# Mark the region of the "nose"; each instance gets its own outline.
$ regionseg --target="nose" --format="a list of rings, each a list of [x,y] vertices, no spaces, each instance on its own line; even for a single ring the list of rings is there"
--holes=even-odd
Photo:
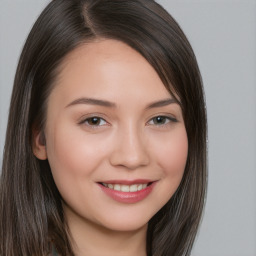
[[[117,135],[113,144],[113,149],[110,158],[110,163],[114,166],[121,166],[126,168],[130,170],[134,170],[140,167],[147,166],[149,163],[150,157],[149,159],[148,149],[146,146],[146,141],[145,136],[142,131],[137,131],[139,130],[135,128],[129,127],[127,129],[119,130]]]

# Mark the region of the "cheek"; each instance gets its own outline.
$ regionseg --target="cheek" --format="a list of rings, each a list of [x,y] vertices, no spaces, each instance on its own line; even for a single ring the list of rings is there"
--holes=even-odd
[[[174,133],[164,139],[162,143],[155,147],[157,149],[155,150],[157,157],[157,161],[158,163],[161,167],[163,171],[164,175],[169,176],[183,175],[187,159],[188,149],[188,143],[187,136],[185,128],[183,129],[179,129]]]
[[[180,136],[182,137],[178,137],[171,141],[169,145],[166,143],[167,145],[163,148],[163,152],[162,156],[159,156],[160,165],[162,165],[162,167],[166,176],[182,176],[186,165],[188,149],[187,137]]]
[[[47,152],[49,160],[55,168],[52,168],[58,170],[60,166],[70,171],[75,173],[80,171],[81,168],[85,173],[88,169],[88,173],[91,170],[90,165],[98,163],[104,152],[104,148],[101,144],[102,139],[101,141],[100,137],[97,141],[97,137],[90,138],[90,136],[85,136],[84,131],[70,125],[60,124],[53,132],[49,132],[49,144],[47,144]]]
[[[171,135],[166,136],[162,141],[162,143],[158,143],[155,147],[155,151],[154,155],[156,156],[156,161],[161,170],[162,175],[161,184],[159,187],[158,199],[164,204],[170,199],[177,189],[182,179],[187,160],[188,148],[188,143],[187,136],[185,128],[184,129],[180,129],[176,132]]]
[[[61,191],[69,189],[71,187],[79,187],[80,182],[86,178],[88,181],[88,177],[92,177],[94,172],[104,159],[104,155],[105,153],[101,144],[94,139],[94,143],[91,142],[90,138],[84,136],[84,132],[80,132],[77,128],[73,128],[64,124],[57,126],[62,128],[60,128],[48,133],[49,135],[47,146],[47,153],[49,162],[55,182],[59,190]]]

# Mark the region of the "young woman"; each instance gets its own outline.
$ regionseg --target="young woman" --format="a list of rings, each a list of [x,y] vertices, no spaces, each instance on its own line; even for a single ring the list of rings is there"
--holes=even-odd
[[[45,8],[32,29],[25,44],[16,73],[10,109],[0,187],[0,255],[10,256],[81,255],[99,256],[132,255],[173,256],[190,255],[202,213],[206,189],[206,119],[204,98],[200,74],[193,51],[183,32],[171,16],[156,2],[148,0],[54,0]]]

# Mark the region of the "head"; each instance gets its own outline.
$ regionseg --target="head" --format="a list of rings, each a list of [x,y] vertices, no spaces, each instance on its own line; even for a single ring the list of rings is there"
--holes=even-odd
[[[46,252],[48,248],[48,241],[42,238],[47,235],[48,239],[53,241],[61,254],[73,254],[69,241],[67,224],[63,212],[62,196],[56,185],[47,156],[42,150],[37,151],[39,145],[44,149],[47,144],[47,122],[49,118],[49,105],[70,57],[80,53],[81,49],[85,49],[85,55],[93,51],[96,44],[111,43],[138,56],[145,61],[154,72],[161,83],[159,89],[171,96],[180,107],[186,133],[187,145],[186,159],[182,176],[175,190],[166,202],[148,221],[147,250],[149,255],[181,255],[190,251],[199,225],[204,202],[206,182],[206,120],[204,98],[200,74],[192,48],[177,23],[163,8],[153,1],[145,0],[131,0],[127,1],[107,0],[54,0],[46,8],[39,17],[31,31],[24,47],[16,74],[11,104],[6,140],[1,189],[1,204],[11,194],[11,203],[6,209],[6,214],[17,216],[16,230],[12,229],[13,235],[17,232],[25,235],[17,237],[18,251],[26,255],[30,249],[31,255],[38,255],[39,250]],[[31,231],[29,236],[25,233],[24,222],[28,223],[26,228]],[[14,252],[10,251],[8,255]]]

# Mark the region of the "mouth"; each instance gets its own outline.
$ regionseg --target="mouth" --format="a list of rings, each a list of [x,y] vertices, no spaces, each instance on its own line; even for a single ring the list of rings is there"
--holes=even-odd
[[[149,186],[154,182],[144,183],[140,183],[128,185],[129,184],[107,183],[102,182],[101,185],[105,187],[116,191],[127,192],[135,192],[140,191],[147,188]]]
[[[98,182],[98,184],[104,193],[111,198],[118,202],[123,203],[136,203],[143,200],[145,198],[151,193],[157,181],[141,180],[136,180],[132,181],[110,181]]]

